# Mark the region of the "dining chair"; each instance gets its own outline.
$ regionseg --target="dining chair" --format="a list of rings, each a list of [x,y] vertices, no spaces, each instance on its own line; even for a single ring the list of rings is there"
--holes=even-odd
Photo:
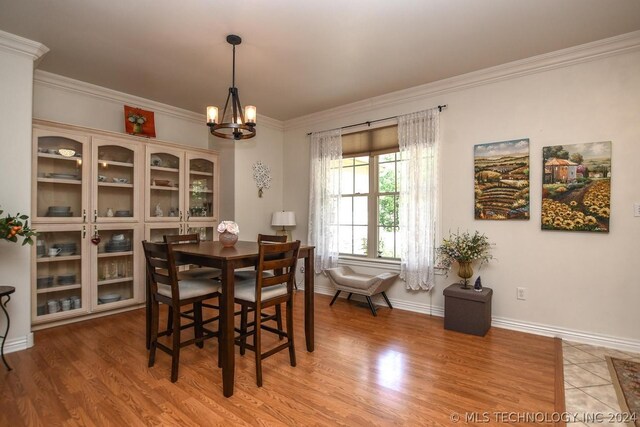
[[[241,323],[239,334],[235,339],[236,344],[240,346],[241,354],[247,349],[255,352],[256,372],[256,379],[258,387],[262,387],[262,360],[284,349],[288,349],[291,367],[296,365],[293,329],[293,283],[300,245],[300,241],[285,243],[259,243],[259,251],[258,266],[253,278],[242,281],[235,285],[235,302],[241,305]],[[279,327],[275,328],[263,324],[262,309],[274,306],[279,306],[286,303],[286,331]],[[286,341],[267,351],[262,353],[261,336],[262,330],[268,331],[286,339]],[[254,313],[254,322],[248,323],[247,316],[250,308]],[[248,344],[246,339],[253,335],[253,344]]]
[[[178,256],[176,260],[176,265],[187,265],[190,267],[188,270],[178,271],[178,278],[181,279],[204,278],[213,279],[218,278],[221,274],[221,270],[216,268],[199,266],[195,267],[192,266],[188,263],[182,263]],[[192,234],[178,235],[164,235],[163,238],[165,243],[172,244],[200,244],[200,236],[197,232]]]
[[[147,267],[151,314],[151,335],[150,340],[149,367],[154,367],[156,349],[160,349],[172,356],[171,382],[177,382],[180,353],[180,348],[195,344],[202,349],[204,340],[220,336],[219,331],[214,331],[204,326],[219,319],[218,315],[204,320],[202,309],[203,302],[220,296],[220,284],[210,279],[197,278],[178,280],[174,251],[171,244],[142,241]],[[173,312],[171,329],[159,332],[159,303],[167,304]],[[182,311],[183,306],[190,306],[192,311],[191,322],[182,326]],[[181,330],[194,327],[194,338],[181,342]],[[159,342],[158,337],[169,336],[173,334],[171,348]]]

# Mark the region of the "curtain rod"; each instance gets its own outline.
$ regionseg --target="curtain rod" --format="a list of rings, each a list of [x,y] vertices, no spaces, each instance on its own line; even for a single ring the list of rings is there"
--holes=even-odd
[[[369,128],[372,123],[394,119],[398,118],[399,117],[397,114],[396,116],[392,116],[380,119],[353,124],[334,129],[330,129],[332,130],[341,129],[346,129],[363,125],[365,125],[366,124]],[[443,105],[439,105],[435,108],[438,108],[439,112],[443,112],[441,111],[449,105],[445,104]],[[309,136],[311,135],[315,132],[310,132],[305,135]]]

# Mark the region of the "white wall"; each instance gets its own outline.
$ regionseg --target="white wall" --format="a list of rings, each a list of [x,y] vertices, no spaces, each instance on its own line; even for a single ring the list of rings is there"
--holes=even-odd
[[[6,212],[2,215],[21,213],[30,214],[31,175],[30,170],[33,72],[34,60],[47,51],[43,45],[5,33],[0,31],[0,109],[0,116],[2,120],[0,128],[0,183],[0,207]],[[0,284],[13,286],[17,289],[6,306],[11,320],[11,326],[5,348],[6,352],[27,348],[33,344],[30,321],[31,314],[30,299],[31,292],[30,279],[30,247],[21,247],[22,239],[18,244],[0,240]],[[6,324],[3,314],[0,318],[0,331],[4,332]]]
[[[497,260],[481,271],[484,285],[494,288],[493,308],[494,324],[621,347],[640,349],[640,278],[635,267],[639,260],[640,218],[633,218],[633,202],[640,202],[637,168],[640,152],[640,41],[636,39],[634,49],[611,56],[595,54],[587,60],[551,67],[540,66],[541,70],[493,79],[486,73],[477,73],[467,79],[471,84],[453,81],[401,92],[395,96],[380,97],[285,123],[285,144],[284,209],[295,211],[302,219],[308,217],[309,140],[305,132],[335,128],[343,125],[416,111],[442,104],[450,106],[441,114],[442,168],[442,231],[461,229],[478,230],[487,234],[496,245],[494,253]],[[613,160],[611,231],[607,234],[540,231],[542,146],[601,141],[613,141]],[[507,140],[530,137],[531,185],[531,219],[527,221],[474,221],[473,144]],[[442,315],[443,300],[442,289],[457,279],[454,272],[449,278],[439,277],[431,294],[405,291],[402,282],[396,282],[388,295],[398,306]],[[293,237],[306,240],[307,226],[300,220]],[[516,301],[516,287],[528,288],[528,300]],[[322,275],[315,283],[321,289],[328,284]]]

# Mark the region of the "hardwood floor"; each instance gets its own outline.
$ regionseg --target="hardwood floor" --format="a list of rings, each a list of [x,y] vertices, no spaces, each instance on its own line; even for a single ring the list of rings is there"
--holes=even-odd
[[[365,305],[341,300],[329,308],[330,296],[316,295],[316,350],[312,354],[305,351],[302,313],[304,293],[298,292],[295,297],[297,367],[290,367],[286,351],[263,361],[264,387],[256,388],[253,353],[240,357],[236,347],[236,383],[234,396],[226,399],[222,396],[221,373],[217,366],[217,342],[207,340],[203,350],[193,346],[184,349],[181,355],[178,383],[170,383],[170,357],[159,352],[154,368],[147,368],[147,351],[144,344],[144,311],[140,310],[36,332],[36,347],[6,356],[14,371],[0,370],[0,426],[153,425],[452,425],[451,414],[489,413],[489,423],[496,423],[493,412],[554,413],[555,354],[554,339],[494,328],[483,338],[444,330],[443,319],[394,309],[381,308],[374,319]],[[265,350],[277,340],[268,341],[264,333]]]

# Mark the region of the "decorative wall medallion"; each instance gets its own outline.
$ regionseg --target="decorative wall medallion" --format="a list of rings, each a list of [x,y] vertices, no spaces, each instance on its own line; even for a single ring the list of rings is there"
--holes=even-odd
[[[253,177],[255,181],[259,191],[258,192],[259,197],[262,197],[263,193],[263,189],[267,189],[270,188],[271,180],[271,173],[270,168],[260,161],[258,161],[252,166],[253,172]]]

